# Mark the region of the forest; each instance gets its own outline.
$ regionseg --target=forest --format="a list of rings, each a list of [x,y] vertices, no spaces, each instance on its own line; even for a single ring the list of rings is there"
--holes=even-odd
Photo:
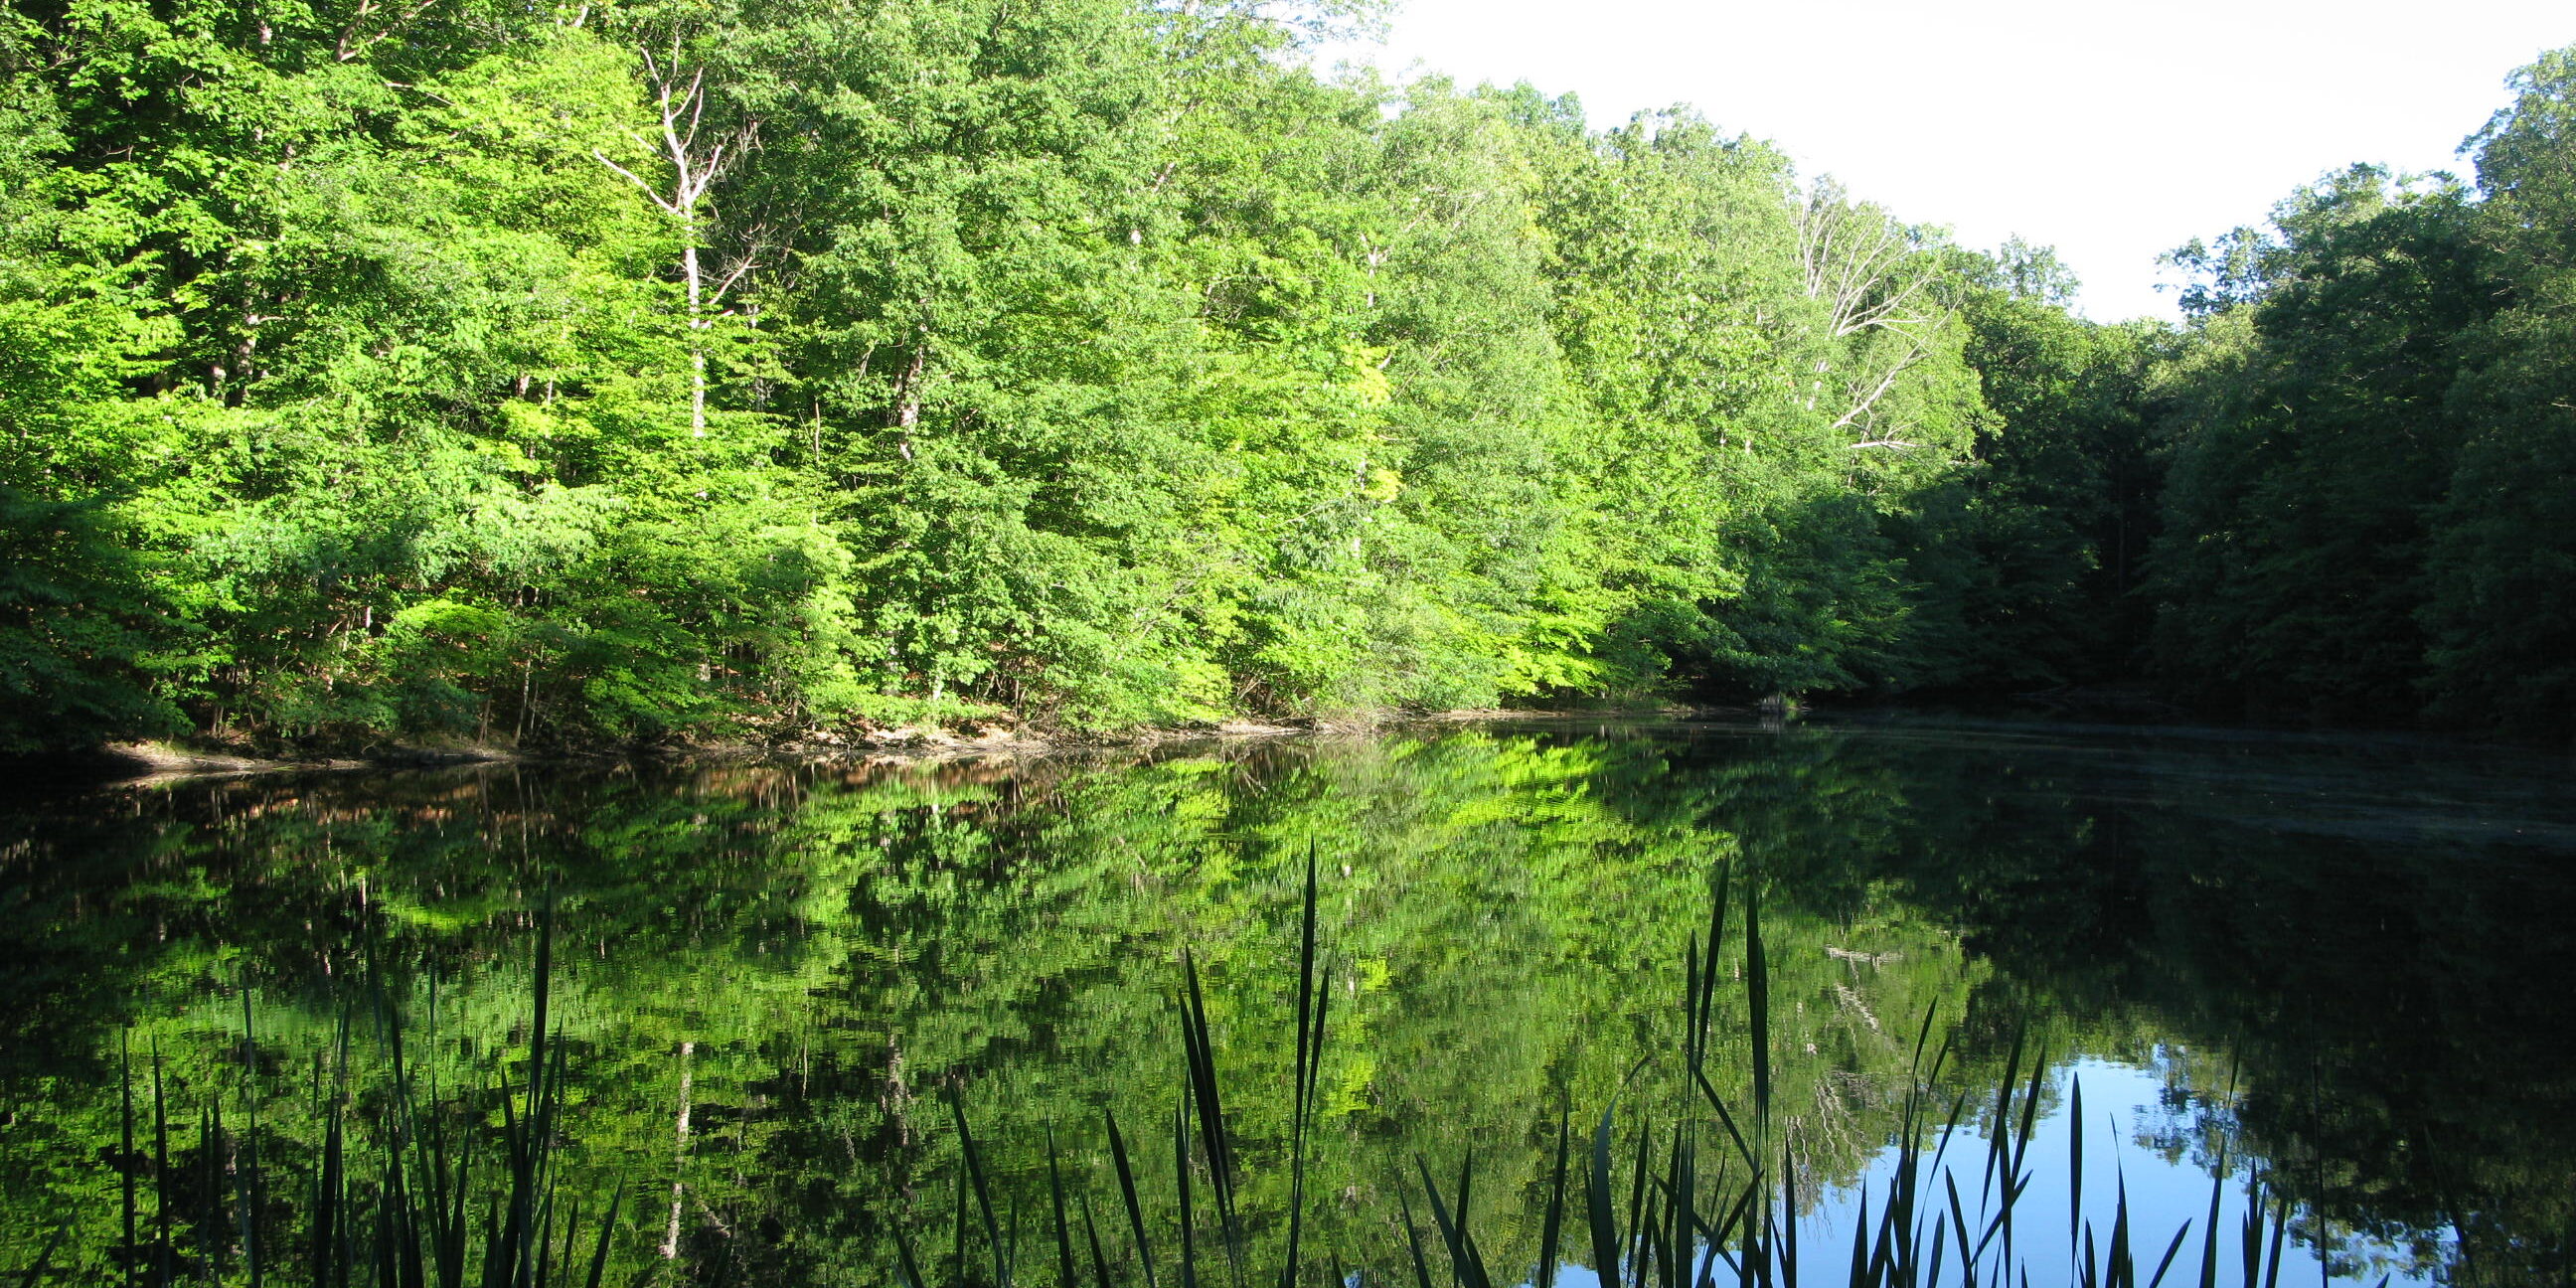
[[[2042,246],[1976,250],[1793,167],[1780,149],[1676,108],[1596,131],[1571,98],[1315,67],[1314,48],[1373,20],[1354,5],[1138,0],[607,0],[10,0],[0,57],[0,751],[45,752],[140,736],[351,748],[401,739],[527,747],[831,739],[898,727],[995,725],[1092,734],[1254,716],[1796,696],[1996,695],[2128,685],[2220,717],[2443,728],[2565,742],[2576,720],[2576,49],[2540,55],[2462,148],[2472,178],[2351,167],[2291,193],[2262,219],[2174,251],[2186,322],[2101,324],[2073,311],[2073,276]]]

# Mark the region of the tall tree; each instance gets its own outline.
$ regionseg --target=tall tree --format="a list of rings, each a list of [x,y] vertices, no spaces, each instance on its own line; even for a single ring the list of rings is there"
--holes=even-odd
[[[2471,207],[2456,184],[2393,185],[2385,172],[2359,166],[2303,191],[2276,211],[2275,276],[2244,312],[2234,361],[2214,359],[2195,368],[2174,455],[2155,567],[2167,608],[2156,626],[2155,661],[2169,678],[2208,697],[2262,712],[2368,719],[2410,715],[2424,671],[2424,641],[2416,616],[2428,600],[2426,510],[2440,499],[2458,451],[2459,431],[2443,400],[2456,372],[2455,339],[2484,314],[2488,295],[2469,241]]]
[[[2516,100],[2472,139],[2483,193],[2474,232],[2489,272],[2502,283],[2502,308],[2465,342],[2476,366],[2457,391],[2454,412],[2466,422],[2466,440],[2446,497],[2434,516],[2438,531],[2430,558],[2431,596],[2421,615],[2431,643],[2429,689],[2437,713],[2449,719],[2536,735],[2576,737],[2576,528],[2576,397],[2576,168],[2576,49],[2554,51],[2512,77]]]

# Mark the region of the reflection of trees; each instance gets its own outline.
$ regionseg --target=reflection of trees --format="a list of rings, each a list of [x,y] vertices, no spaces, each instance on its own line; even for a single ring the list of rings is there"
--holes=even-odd
[[[2159,1043],[2177,1089],[2209,1120],[2232,1080],[2240,1093],[2209,1122],[2298,1202],[2320,1208],[2335,1231],[2368,1233],[2440,1261],[2430,1231],[2459,1230],[2462,1281],[2522,1282],[2541,1277],[2571,1216],[2568,1157],[2576,1156],[2576,1045],[2564,994],[2539,981],[2565,979],[2576,890],[2543,852],[2451,841],[2448,817],[2368,833],[2301,819],[2284,781],[2308,794],[2357,762],[2388,780],[2415,782],[2421,768],[2368,749],[2294,757],[2224,747],[2080,748],[1994,736],[1980,754],[1867,736],[1837,740],[1845,768],[1905,784],[1908,800],[1900,844],[1872,867],[1922,916],[1959,928],[1970,950],[1995,964],[1983,1014],[1998,1017],[2023,1002],[2061,1017],[2078,1049],[2140,1061]]]
[[[2062,1014],[2055,1044],[2120,1056],[2179,1041],[2204,1096],[2227,1048],[2242,1061],[2232,1140],[2341,1225],[2397,1234],[2460,1220],[2476,1257],[2564,1219],[2564,1150],[2529,1128],[2566,1121],[2558,998],[2500,981],[2544,978],[2565,933],[2492,944],[2550,891],[2530,872],[2436,870],[2397,847],[2237,835],[2105,794],[2115,775],[2057,749],[1802,730],[1685,736],[1614,728],[1290,745],[1099,766],[780,767],[239,782],[19,818],[33,841],[0,854],[9,899],[0,1084],[34,1119],[0,1140],[1,1203],[0,1266],[24,1264],[60,1212],[107,1195],[115,1178],[92,1162],[117,1134],[116,1033],[162,1044],[180,1098],[239,1094],[235,984],[258,985],[273,1078],[320,1050],[376,961],[420,1007],[436,974],[447,1075],[467,1086],[520,1025],[530,910],[551,890],[559,908],[558,1011],[572,1049],[580,1177],[681,1200],[683,1261],[741,1281],[884,1281],[884,1221],[944,1224],[959,1161],[939,1095],[962,1090],[1006,1202],[1038,1212],[1050,1126],[1079,1184],[1109,1194],[1099,1110],[1114,1103],[1139,1145],[1149,1204],[1169,1216],[1169,1153],[1150,1126],[1178,1086],[1171,990],[1183,944],[1200,959],[1257,1242],[1283,1202],[1295,875],[1311,839],[1326,860],[1325,916],[1339,984],[1310,1235],[1350,1260],[1394,1265],[1392,1197],[1416,1154],[1445,1169],[1476,1151],[1478,1218],[1507,1264],[1536,1236],[1529,1188],[1561,1103],[1603,1104],[1646,1044],[1671,1044],[1681,940],[1700,915],[1709,863],[1725,858],[1768,887],[1780,1104],[1821,1182],[1848,1177],[1893,1128],[1890,1088],[1928,1006],[1957,1028],[1965,1088],[1993,1078],[2015,1013],[2033,1004]],[[291,1165],[319,1130],[282,1096],[272,1126]],[[653,1258],[669,1212],[659,1196],[627,1251]],[[113,1234],[93,1221],[75,1251],[101,1266]],[[685,1048],[691,1132],[674,1150]],[[1677,1088],[1640,1085],[1630,1104],[1673,1105]]]

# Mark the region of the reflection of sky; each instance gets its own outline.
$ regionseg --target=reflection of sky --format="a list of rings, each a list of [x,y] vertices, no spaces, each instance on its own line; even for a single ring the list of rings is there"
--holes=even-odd
[[[2094,1125],[2085,1140],[2083,1207],[2098,1253],[2107,1257],[2115,1200],[2124,1181],[2139,1283],[2146,1284],[2178,1229],[2190,1225],[2163,1284],[2197,1284],[2212,1183],[2208,1160],[2187,1149],[2171,1162],[2156,1149],[2157,1142],[2200,1139],[2196,1116],[2208,1112],[2206,1103],[2179,1096],[2162,1071],[2085,1058],[2058,1065],[2023,1167],[2031,1179],[2015,1212],[2015,1270],[2009,1281],[2052,1285],[2078,1283],[2074,1255],[2082,1237],[2069,1232],[2073,1083],[2080,1076],[2085,1116]],[[2281,1288],[2305,1288],[2337,1281],[2362,1285],[2435,1285],[2430,1268],[2415,1272],[2406,1250],[2338,1230],[2333,1240],[2333,1275],[2326,1274],[2304,1211],[2292,1212],[2282,1246]],[[1881,1152],[1864,1171],[1859,1188],[1829,1187],[1800,1224],[1802,1278],[1836,1282],[1847,1263],[1865,1189],[1874,1231],[1897,1167],[1893,1148]],[[2216,1257],[2221,1284],[2240,1280],[2248,1171],[2230,1158],[2230,1182],[2223,1192]],[[1942,1166],[1955,1177],[1973,1234],[1984,1230],[1975,1195],[1986,1165],[1988,1140],[1964,1123],[1954,1133]],[[1946,1215],[1946,1201],[1927,1148],[1923,1156],[1922,1199]],[[1569,1265],[1559,1272],[1558,1284],[1596,1288],[1600,1280],[1588,1269]],[[1941,1284],[1961,1283],[1959,1260],[1953,1247],[1944,1253]],[[1721,1261],[1710,1278],[1719,1286],[1737,1281]],[[1986,1280],[1991,1283],[1996,1248],[1988,1248]],[[2268,1216],[2261,1240],[2271,1238]]]

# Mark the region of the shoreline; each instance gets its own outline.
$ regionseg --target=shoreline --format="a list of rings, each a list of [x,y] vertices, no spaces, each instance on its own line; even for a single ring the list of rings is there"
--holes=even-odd
[[[821,762],[890,765],[1141,753],[1196,744],[1237,745],[1294,739],[1363,736],[1391,729],[1524,722],[1605,721],[1779,720],[1784,713],[1754,705],[1662,702],[1606,707],[1355,712],[1271,721],[1244,719],[1185,726],[1146,726],[1109,734],[1075,734],[991,726],[978,733],[912,726],[787,740],[614,745],[526,750],[495,746],[391,744],[359,753],[254,755],[173,740],[129,741],[74,752],[0,757],[0,775],[27,786],[45,782],[82,787],[126,787],[294,773],[394,772],[492,766],[557,766],[643,761],[668,765]],[[1871,721],[1908,714],[2022,725],[2032,723],[2155,731],[2184,736],[2345,738],[2521,754],[2564,755],[2560,748],[2414,729],[2379,727],[2320,727],[2217,720],[2119,719],[2124,712],[2086,712],[2017,696],[1969,708],[1905,703],[1818,704],[1786,717]]]
[[[1460,725],[1523,720],[1693,718],[1755,714],[1752,708],[1655,704],[1599,709],[1461,709],[1430,712],[1385,711],[1283,721],[1233,720],[1202,726],[1151,726],[1109,735],[1072,735],[998,729],[972,735],[949,729],[904,727],[847,736],[828,735],[773,743],[741,742],[613,746],[532,751],[493,746],[415,746],[396,744],[359,754],[253,755],[168,740],[128,741],[75,752],[11,758],[19,771],[106,787],[312,772],[374,772],[512,765],[560,765],[642,759],[678,764],[789,760],[907,763],[994,758],[1031,759],[1048,756],[1144,750],[1200,742],[1236,744],[1303,737],[1358,735],[1403,725]]]

